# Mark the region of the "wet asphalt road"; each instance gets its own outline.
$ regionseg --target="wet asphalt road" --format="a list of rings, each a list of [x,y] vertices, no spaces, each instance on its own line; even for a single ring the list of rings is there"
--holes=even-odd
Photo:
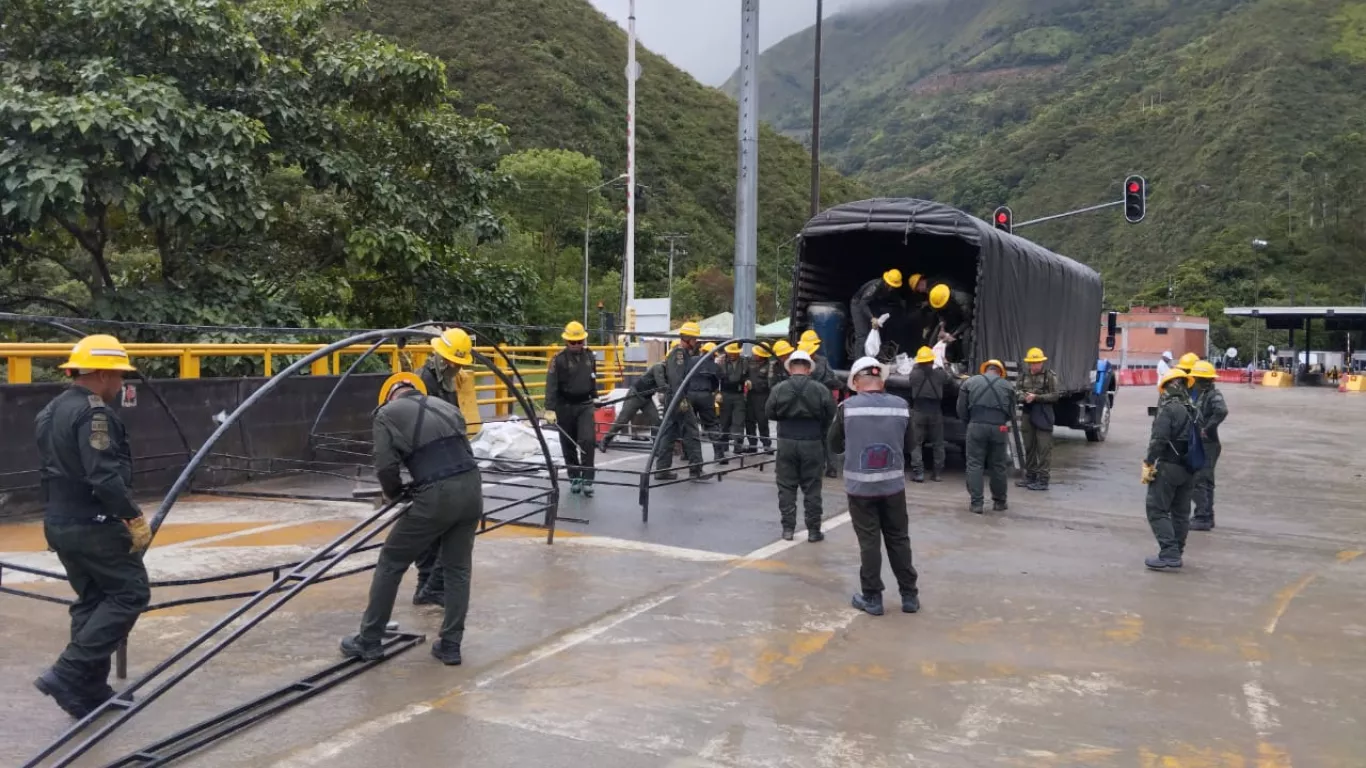
[[[857,550],[839,489],[826,484],[827,541],[779,543],[771,468],[656,492],[648,525],[641,522],[633,488],[603,488],[592,501],[569,497],[563,512],[590,522],[564,525],[553,547],[535,532],[492,533],[476,546],[475,591],[462,668],[442,668],[420,647],[185,762],[197,766],[735,766],[1244,766],[1366,766],[1366,449],[1366,397],[1313,390],[1227,389],[1230,409],[1219,479],[1217,531],[1193,534],[1182,573],[1150,573],[1141,564],[1156,549],[1144,519],[1139,464],[1146,442],[1151,388],[1123,389],[1108,442],[1088,445],[1079,433],[1060,433],[1052,492],[1012,491],[1009,513],[969,515],[960,473],[912,490],[912,533],[925,610],[870,618],[847,607],[857,583]],[[361,575],[315,587],[132,721],[92,755],[93,766],[334,661],[337,638],[355,630],[368,580]],[[181,544],[158,555],[153,567],[191,575],[309,551],[366,511],[358,505],[195,501],[179,512]],[[70,723],[28,683],[59,649],[65,621],[60,607],[4,596],[0,598],[0,765],[17,765]],[[133,633],[134,676],[184,643],[231,605],[216,603],[150,614]],[[395,619],[432,636],[440,612],[401,603]],[[0,551],[34,550],[31,530],[0,528]],[[640,458],[615,450],[604,458],[632,467]],[[63,595],[62,584],[39,584],[32,588]]]

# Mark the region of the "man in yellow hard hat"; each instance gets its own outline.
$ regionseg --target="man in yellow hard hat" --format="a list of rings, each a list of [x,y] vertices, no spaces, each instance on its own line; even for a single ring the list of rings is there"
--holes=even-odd
[[[113,654],[128,636],[151,597],[142,554],[151,542],[151,531],[131,493],[133,470],[128,435],[112,404],[121,396],[124,373],[134,371],[124,346],[111,335],[92,335],[77,342],[63,368],[72,378],[72,385],[42,409],[35,422],[44,510],[44,532],[47,543],[60,560],[77,598],[70,608],[70,640],[55,664],[35,681],[35,686],[73,717],[83,718],[115,693],[107,682]]]
[[[779,383],[791,377],[787,370],[786,364],[796,349],[787,339],[780,339],[773,344],[775,362],[770,371],[770,386],[775,387]]]
[[[746,392],[749,385],[748,364],[741,356],[742,349],[740,343],[732,343],[725,348],[725,357],[719,366],[721,402],[720,431],[722,439],[720,445],[725,446],[728,439],[732,443],[732,451],[738,455],[743,451],[746,407]],[[727,464],[729,460],[722,460],[720,464]]]
[[[677,412],[671,415],[667,413],[663,414],[664,422],[658,440],[662,443],[655,468],[655,479],[666,481],[676,479],[677,475],[672,470],[674,442],[681,440],[685,459],[690,466],[689,473],[693,480],[701,479],[702,452],[697,418],[690,399],[686,394],[680,399]],[[664,381],[666,403],[683,385],[683,380],[701,353],[699,346],[700,328],[696,322],[686,322],[680,327],[678,344],[670,350],[665,360]]]
[[[1159,546],[1159,554],[1145,559],[1145,565],[1152,570],[1172,570],[1181,568],[1189,527],[1195,476],[1189,464],[1193,461],[1191,436],[1199,420],[1188,393],[1195,380],[1181,368],[1173,368],[1157,383],[1161,396],[1141,474],[1141,482],[1148,486],[1146,500],[1147,518]]]
[[[1189,372],[1193,371],[1194,367],[1201,359],[1199,355],[1193,352],[1187,352],[1180,357],[1177,364],[1178,367]]]
[[[796,522],[797,496],[801,490],[809,542],[820,542],[824,537],[821,528],[823,513],[821,489],[826,452],[826,426],[834,419],[835,405],[828,388],[810,379],[812,361],[807,353],[799,350],[790,355],[786,365],[790,378],[775,386],[766,407],[766,417],[778,423],[778,446],[775,468],[783,540],[793,540]]]
[[[1033,347],[1028,350],[1024,359],[1027,369],[1017,380],[1016,393],[1023,412],[1020,429],[1025,452],[1025,477],[1016,485],[1037,491],[1048,491],[1051,477],[1052,434],[1056,421],[1053,405],[1059,400],[1060,390],[1056,373],[1045,366],[1048,359],[1040,347]]]
[[[473,374],[468,370],[473,364],[473,340],[465,330],[451,327],[430,341],[433,354],[429,356],[419,373],[426,394],[439,398],[458,408],[462,406],[459,396],[462,382]],[[445,605],[444,572],[440,565],[440,544],[439,539],[417,558],[415,564],[418,571],[418,577],[413,599],[413,605]],[[467,408],[474,407],[466,403]]]
[[[961,345],[954,343],[961,341],[971,325],[972,297],[965,292],[954,290],[946,283],[938,283],[929,290],[927,301],[929,309],[934,313],[935,323],[926,325],[925,343],[931,345],[941,341],[946,342],[946,359],[955,362],[962,359]]]
[[[1210,362],[1201,360],[1193,365],[1191,372],[1196,384],[1191,393],[1199,420],[1200,434],[1204,455],[1204,467],[1195,473],[1194,500],[1194,513],[1189,530],[1208,531],[1215,527],[1214,503],[1215,487],[1215,468],[1221,454],[1219,427],[1228,418],[1229,411],[1223,394],[1216,386],[1217,372]]]
[[[557,426],[572,493],[593,497],[594,466],[596,442],[594,401],[598,394],[595,354],[586,345],[587,331],[579,321],[570,321],[561,335],[567,346],[553,357],[547,370],[545,405],[548,419]]]
[[[865,343],[872,329],[880,326],[879,318],[883,314],[902,310],[899,294],[904,283],[902,273],[897,269],[892,269],[885,272],[881,277],[868,281],[851,297],[850,306],[851,321],[855,330],[855,346],[856,354],[863,354]]]
[[[761,445],[765,452],[771,448],[769,423],[765,411],[766,403],[771,392],[772,370],[774,366],[774,359],[768,349],[761,345],[754,345],[748,364],[746,398],[746,410],[745,433],[748,439],[748,453],[755,453]]]
[[[370,661],[382,657],[382,643],[402,577],[417,558],[438,544],[444,580],[444,615],[439,640],[432,645],[431,654],[445,665],[459,665],[469,599],[472,552],[476,530],[482,515],[482,479],[468,440],[465,419],[459,408],[440,397],[428,396],[420,376],[402,371],[388,378],[381,388],[373,421],[375,470],[385,498],[392,500],[409,495],[413,506],[392,527],[378,556],[359,632],[340,641],[343,656]],[[402,482],[401,469],[406,468],[412,480],[406,486]]]
[[[644,414],[652,433],[656,431],[660,423],[660,416],[654,401],[655,393],[664,387],[664,363],[660,361],[651,366],[629,387],[628,394],[611,426],[600,442],[599,450],[605,452],[616,437],[627,430],[635,416],[639,413]]]
[[[932,452],[932,481],[941,483],[946,457],[943,408],[943,400],[948,381],[948,374],[942,367],[936,367],[934,351],[923,345],[917,352],[914,366],[909,375],[909,386],[914,448],[908,457],[914,482],[921,483],[925,481],[924,445],[929,442]]]
[[[839,393],[844,386],[844,382],[832,370],[825,355],[820,352],[822,341],[814,329],[806,329],[799,339],[798,350],[806,352],[811,358],[813,362],[813,368],[810,375],[812,379],[826,386],[832,391],[832,395]],[[824,477],[833,479],[838,477],[835,458],[827,449]],[[824,426],[829,431],[830,423]]]
[[[1015,392],[1004,377],[1006,372],[1004,364],[994,359],[982,363],[978,375],[970,377],[960,388],[957,403],[957,415],[966,425],[966,483],[970,498],[970,512],[984,514],[983,473],[988,474],[994,512],[1007,510],[1007,450],[1009,426],[1014,413]]]

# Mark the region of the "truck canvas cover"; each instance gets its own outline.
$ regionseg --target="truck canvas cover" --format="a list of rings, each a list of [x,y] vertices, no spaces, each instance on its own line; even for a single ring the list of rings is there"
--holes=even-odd
[[[850,203],[831,208],[810,220],[801,233],[800,272],[794,288],[794,327],[805,327],[805,308],[811,301],[830,300],[811,279],[820,278],[824,283],[839,263],[842,271],[859,269],[858,279],[868,280],[895,266],[906,272],[907,252],[913,252],[914,265],[924,264],[923,272],[931,276],[948,273],[971,275],[975,267],[974,303],[971,360],[974,366],[992,357],[1008,363],[1020,361],[1030,346],[1043,347],[1065,391],[1086,390],[1097,359],[1103,288],[1098,272],[1022,238],[993,228],[990,224],[949,206],[924,200],[881,198]],[[842,236],[856,242],[860,250],[872,249],[878,253],[851,254],[848,248],[836,246]],[[882,235],[869,241],[869,234]]]

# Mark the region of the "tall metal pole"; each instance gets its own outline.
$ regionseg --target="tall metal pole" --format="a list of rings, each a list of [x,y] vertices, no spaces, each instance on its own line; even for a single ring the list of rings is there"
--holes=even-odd
[[[628,62],[626,71],[627,85],[627,221],[624,267],[624,291],[622,313],[623,319],[628,316],[628,308],[634,305],[635,291],[636,169],[635,158],[635,142],[636,82],[639,76],[639,68],[636,56],[636,35],[635,0],[630,0],[628,20]]]
[[[589,298],[590,229],[591,225],[591,191],[586,196],[586,210],[583,255],[583,312],[582,323],[588,328]]]
[[[742,43],[740,73],[739,130],[735,260],[734,267],[733,336],[739,338],[753,338],[756,325],[758,136],[758,89],[757,76],[759,45],[759,0],[742,0]]]
[[[820,211],[820,137],[822,41],[823,0],[816,0],[815,46],[813,68],[812,118],[811,139],[811,216],[815,217]]]

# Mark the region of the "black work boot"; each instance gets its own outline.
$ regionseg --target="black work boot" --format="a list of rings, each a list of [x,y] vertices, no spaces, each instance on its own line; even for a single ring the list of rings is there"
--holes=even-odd
[[[430,589],[424,588],[419,594],[414,597],[413,604],[417,606],[431,605],[438,606],[444,606],[444,592],[440,592]]]
[[[815,543],[823,541],[825,537],[820,528],[812,528],[808,530],[808,542]]]
[[[364,661],[373,661],[382,658],[383,650],[379,643],[367,641],[357,634],[344,637],[340,644],[340,650],[344,657],[360,659]]]
[[[689,478],[692,482],[705,482],[706,478],[700,469],[695,469],[690,471]]]
[[[917,469],[912,471],[912,481],[916,483],[924,483],[926,480],[923,469]]]
[[[852,606],[873,616],[880,616],[884,614],[884,610],[882,598],[881,594],[875,594],[869,595],[861,593],[856,593],[853,597],[851,602]]]
[[[782,539],[786,541],[792,541],[794,538],[794,534],[795,532],[793,528],[788,528],[784,527],[782,531]]]
[[[932,470],[930,478],[931,482],[942,482],[942,468],[936,468]]]
[[[730,464],[730,460],[728,456],[723,453],[719,453],[716,457],[718,461],[718,465],[723,466],[727,466]]]
[[[99,705],[91,704],[81,690],[59,677],[54,669],[48,669],[34,681],[34,685],[41,693],[52,698],[62,710],[72,717],[78,719],[83,719]]]
[[[1194,518],[1190,523],[1189,530],[1194,531],[1209,531],[1214,529],[1214,522],[1212,518],[1210,519]]]
[[[1171,570],[1176,570],[1182,568],[1183,562],[1180,557],[1164,557],[1160,556],[1149,557],[1145,559],[1145,566],[1150,569],[1158,571]]]
[[[655,479],[661,481],[669,481],[676,480],[678,477],[677,473],[671,470],[665,470],[655,472]]]
[[[1027,488],[1037,481],[1037,477],[1035,473],[1026,473],[1022,478],[1016,481],[1015,485],[1018,487]]]
[[[838,473],[836,467],[832,464],[826,468],[824,475],[827,478],[834,479],[838,478]]]
[[[1035,481],[1026,486],[1028,490],[1037,491],[1047,491],[1049,488],[1049,480],[1038,476]]]
[[[915,613],[919,612],[921,606],[918,596],[902,596],[902,611],[905,613]]]
[[[597,446],[597,450],[602,453],[607,453],[612,438],[606,436],[603,440],[599,441]]]
[[[592,498],[594,494],[594,480],[584,480],[582,483],[582,494],[586,497]]]
[[[1008,502],[1004,499],[998,499],[993,501],[993,505],[992,507],[993,511],[1008,511]]]
[[[972,502],[970,505],[970,512],[977,514],[984,514],[984,504],[981,502]]]
[[[453,643],[448,643],[442,640],[438,640],[432,644],[430,651],[432,656],[445,665],[450,666],[460,666],[462,662],[460,645]]]

